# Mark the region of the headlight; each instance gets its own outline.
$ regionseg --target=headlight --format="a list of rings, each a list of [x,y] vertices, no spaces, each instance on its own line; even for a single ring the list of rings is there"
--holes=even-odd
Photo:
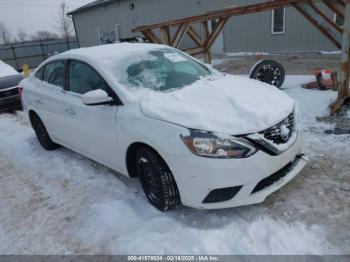
[[[255,147],[250,144],[245,140],[241,138],[227,136],[223,137],[218,136],[210,133],[191,130],[191,136],[181,137],[186,146],[195,154],[200,156],[214,158],[230,159],[231,158],[246,158],[252,155],[257,151]]]

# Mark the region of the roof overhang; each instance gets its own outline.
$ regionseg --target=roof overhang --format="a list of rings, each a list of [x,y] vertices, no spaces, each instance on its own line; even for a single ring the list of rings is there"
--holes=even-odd
[[[105,6],[111,4],[115,2],[119,1],[121,0],[99,0],[95,1],[80,7],[68,13],[67,15],[74,15],[78,13],[87,11],[101,6]]]

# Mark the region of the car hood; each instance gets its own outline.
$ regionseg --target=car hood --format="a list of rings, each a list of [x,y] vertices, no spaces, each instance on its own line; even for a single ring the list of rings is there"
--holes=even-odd
[[[0,77],[3,77],[10,76],[18,74],[18,72],[13,68],[9,65],[0,60]]]
[[[22,74],[18,74],[18,73],[15,75],[8,76],[2,77],[0,77],[0,90],[3,89],[4,89],[17,86],[24,77]]]
[[[225,75],[209,79],[209,78],[202,79],[189,86],[169,92],[148,92],[142,96],[140,103],[141,110],[145,116],[169,122],[189,128],[232,135],[247,134],[258,132],[267,129],[283,120],[293,111],[295,104],[294,100],[283,92],[272,86],[240,76]]]

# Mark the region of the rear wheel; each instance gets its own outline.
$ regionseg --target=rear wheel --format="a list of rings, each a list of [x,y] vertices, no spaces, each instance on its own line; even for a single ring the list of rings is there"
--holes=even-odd
[[[139,149],[136,154],[136,171],[139,178],[144,191],[149,202],[154,206],[161,211],[165,211],[173,209],[177,206],[181,204],[180,197],[176,183],[174,178],[170,170],[164,161],[157,153],[152,150],[148,148],[144,147]]]
[[[39,141],[39,142],[43,148],[49,151],[51,151],[56,149],[60,146],[59,145],[53,142],[50,137],[42,121],[39,117],[39,116],[34,113],[31,116],[31,122],[34,130]]]

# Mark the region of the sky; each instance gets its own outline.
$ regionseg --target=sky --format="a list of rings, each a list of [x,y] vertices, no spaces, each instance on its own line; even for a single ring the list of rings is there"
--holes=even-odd
[[[15,37],[19,28],[23,28],[28,34],[32,34],[39,30],[46,30],[50,31],[57,32],[57,28],[55,28],[55,23],[59,6],[63,2],[65,2],[69,8],[69,10],[73,10],[83,5],[94,1],[92,0],[0,0],[0,21],[4,23]]]

